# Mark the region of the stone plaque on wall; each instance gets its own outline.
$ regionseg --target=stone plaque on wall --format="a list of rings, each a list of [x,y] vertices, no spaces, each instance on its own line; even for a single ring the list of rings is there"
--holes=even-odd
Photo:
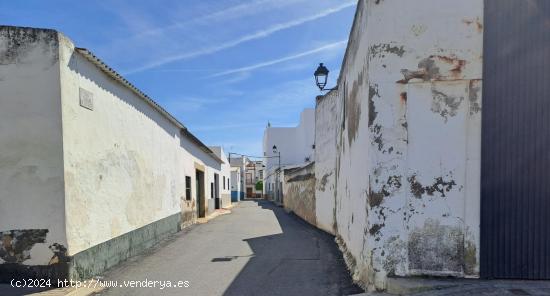
[[[93,93],[82,88],[79,88],[79,94],[80,106],[90,110],[93,110]]]

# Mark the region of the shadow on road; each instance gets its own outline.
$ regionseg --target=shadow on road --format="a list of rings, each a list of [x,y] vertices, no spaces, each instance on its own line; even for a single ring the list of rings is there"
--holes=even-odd
[[[283,233],[260,237],[245,239],[254,254],[225,292],[225,296],[234,295],[350,295],[364,292],[358,286],[354,285],[333,236],[319,230],[308,224],[295,215],[287,213],[282,209],[265,200],[255,201],[262,209],[272,211],[281,227]]]

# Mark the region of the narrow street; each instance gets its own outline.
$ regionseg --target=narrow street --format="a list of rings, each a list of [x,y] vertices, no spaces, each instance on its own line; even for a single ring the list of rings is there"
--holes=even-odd
[[[350,277],[333,237],[316,229],[294,216],[266,201],[245,201],[239,203],[230,214],[221,216],[205,224],[199,224],[179,233],[172,239],[147,254],[132,259],[107,273],[104,279],[117,281],[119,286],[125,281],[135,281],[152,280],[177,282],[189,281],[189,288],[165,288],[161,292],[159,288],[112,288],[100,295],[151,295],[155,294],[170,295],[347,295],[361,293],[361,289],[353,285]]]

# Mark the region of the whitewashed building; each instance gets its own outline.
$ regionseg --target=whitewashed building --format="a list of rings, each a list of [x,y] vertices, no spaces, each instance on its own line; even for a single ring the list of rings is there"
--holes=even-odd
[[[220,175],[214,178],[215,182],[217,178],[218,184],[214,183],[214,187],[218,188],[213,192],[219,192],[219,197],[215,197],[220,200],[215,201],[215,208],[217,209],[226,207],[231,205],[231,167],[228,159],[222,147],[218,146],[209,146],[210,150],[211,150],[215,153],[217,157],[223,161],[222,165],[221,163]]]
[[[263,183],[263,179],[265,168],[263,162],[258,160],[254,161],[250,160],[245,164],[245,181],[244,179],[245,196],[248,198],[262,198],[263,192],[262,188],[259,188],[259,182]]]
[[[243,197],[244,199],[244,192],[243,190],[244,184],[241,178],[242,178],[241,168],[239,167],[235,167],[231,166],[230,179],[231,198],[231,202],[234,203],[240,201]]]
[[[86,49],[77,47],[64,35],[53,30],[2,26],[0,34],[0,281],[11,280],[15,275],[27,278],[88,278],[153,245],[159,240],[206,215],[214,174],[229,176],[223,160],[200,141],[182,124],[148,97]]]
[[[247,157],[241,156],[236,157],[235,155],[230,153],[229,157],[230,157],[229,161],[231,166],[231,196],[232,202],[236,202],[245,198],[245,178],[246,166],[249,161]]]
[[[265,169],[264,184],[264,192],[267,197],[276,201],[282,204],[282,195],[284,184],[282,174],[278,173],[280,169],[279,164],[283,170],[285,166],[298,166],[305,165],[313,161],[315,146],[315,109],[307,108],[301,112],[299,124],[295,127],[275,127],[268,125],[264,131],[263,140],[263,149]],[[278,194],[279,187],[281,194]]]

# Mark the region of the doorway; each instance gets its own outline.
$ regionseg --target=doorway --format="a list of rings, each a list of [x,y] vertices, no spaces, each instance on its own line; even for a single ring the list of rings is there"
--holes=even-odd
[[[200,219],[206,216],[205,203],[205,198],[204,177],[204,172],[200,171],[201,170],[196,170],[196,186],[197,210],[197,215]]]
[[[214,192],[213,196],[215,200],[215,209],[220,209],[220,204],[219,195],[220,189],[219,174],[215,173],[214,174]]]

